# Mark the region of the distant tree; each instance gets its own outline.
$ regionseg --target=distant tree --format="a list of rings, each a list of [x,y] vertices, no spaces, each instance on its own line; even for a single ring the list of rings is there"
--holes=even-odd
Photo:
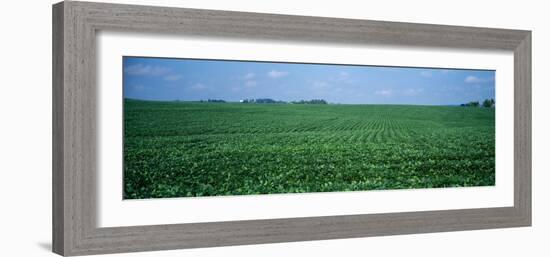
[[[321,99],[314,99],[310,100],[310,103],[313,104],[327,104],[327,102],[325,100]]]
[[[212,103],[224,103],[227,101],[220,99],[208,99],[207,102]]]
[[[483,107],[488,108],[493,108],[495,106],[495,102],[494,99],[485,99],[482,104]]]
[[[327,101],[322,99],[313,99],[311,100],[306,100],[294,101],[290,103],[297,104],[327,104]]]
[[[276,103],[278,102],[274,100],[269,98],[259,98],[261,99],[256,99],[255,102],[258,103]]]
[[[461,104],[461,106],[468,107],[479,107],[480,105],[481,104],[477,101],[472,101],[470,102],[465,104]]]
[[[276,100],[269,98],[259,98],[255,99],[242,99],[238,102],[243,103],[248,103],[269,104],[275,104],[273,103],[281,104],[285,104],[289,103],[296,104],[328,104],[327,100],[321,99],[301,100],[288,102],[280,100]]]
[[[238,102],[243,103],[252,103],[265,104],[282,103],[287,103],[284,101],[271,99],[269,98],[259,98],[257,99],[243,99]]]

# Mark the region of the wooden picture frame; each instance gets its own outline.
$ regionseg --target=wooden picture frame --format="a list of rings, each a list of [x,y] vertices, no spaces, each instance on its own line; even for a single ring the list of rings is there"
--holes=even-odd
[[[53,5],[53,251],[64,256],[206,247],[390,235],[529,226],[531,225],[531,31],[405,23],[221,11],[66,1]],[[96,32],[101,30],[202,35],[234,38],[358,44],[375,44],[491,50],[508,50],[514,53],[514,206],[509,207],[431,211],[256,220],[102,228],[96,226],[96,114]]]

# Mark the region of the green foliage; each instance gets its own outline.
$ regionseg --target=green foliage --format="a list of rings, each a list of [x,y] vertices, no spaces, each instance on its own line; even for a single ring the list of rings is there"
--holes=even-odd
[[[328,104],[326,100],[320,99],[314,99],[310,100],[304,100],[290,102],[293,104]]]
[[[471,102],[464,104],[460,105],[462,106],[469,107],[479,107],[480,105],[478,101],[471,101]]]
[[[495,185],[495,127],[494,108],[464,108],[447,106],[322,105],[255,105],[228,103],[157,102],[125,100],[124,111],[124,198],[131,199],[200,196],[344,191],[386,189],[428,188]]]
[[[483,107],[487,108],[491,108],[495,106],[495,102],[494,99],[485,99],[482,104]]]

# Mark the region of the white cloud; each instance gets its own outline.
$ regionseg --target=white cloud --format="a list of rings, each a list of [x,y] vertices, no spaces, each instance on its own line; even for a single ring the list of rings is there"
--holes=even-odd
[[[312,83],[314,88],[326,88],[330,87],[330,84],[326,83],[328,82],[320,81],[315,81]]]
[[[184,77],[180,75],[168,75],[164,77],[164,80],[169,81],[176,81],[181,79],[182,78]]]
[[[467,76],[465,79],[465,82],[468,83],[478,83],[482,81],[481,79],[475,76],[469,75],[471,76]]]
[[[477,77],[472,75],[468,76],[467,76],[464,81],[467,83],[480,83],[489,82],[494,80],[494,77],[484,78]]]
[[[343,83],[348,84],[355,82],[355,80],[353,80],[351,75],[349,72],[343,71],[341,71],[336,74],[337,75],[332,76],[329,80],[335,83],[339,84]]]
[[[247,81],[245,83],[246,88],[247,87],[254,87],[258,84],[257,81],[251,80]]]
[[[243,80],[244,82],[244,87],[249,88],[255,87],[258,83],[254,78],[256,77],[256,75],[255,73],[249,72],[242,76],[237,77],[238,80]]]
[[[198,83],[194,84],[192,87],[191,85],[191,89],[198,90],[203,90],[207,88],[204,84]]]
[[[149,65],[138,64],[134,64],[126,67],[125,70],[126,73],[131,75],[144,76],[161,76],[165,75],[171,71],[172,70],[166,67]]]
[[[407,89],[402,91],[402,94],[408,96],[416,96],[421,94],[425,91],[424,90],[423,88],[414,89],[410,88],[412,89]]]
[[[288,72],[273,70],[272,70],[266,74],[268,75],[268,76],[272,78],[280,78],[288,75],[289,74]]]
[[[422,71],[420,74],[421,76],[429,78],[432,77],[432,72],[428,71]]]
[[[141,91],[146,89],[146,87],[142,85],[138,84],[132,84],[134,85],[129,86],[133,89],[137,91]]]
[[[244,75],[243,78],[247,80],[250,79],[254,78],[255,77],[255,73],[248,73]]]
[[[380,90],[373,92],[377,95],[384,96],[384,97],[388,97],[392,95],[393,93],[393,91],[391,90]]]

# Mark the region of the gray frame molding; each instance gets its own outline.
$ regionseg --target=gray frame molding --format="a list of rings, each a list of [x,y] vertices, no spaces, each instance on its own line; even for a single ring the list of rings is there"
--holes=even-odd
[[[236,245],[405,234],[527,226],[531,225],[531,31],[420,24],[252,13],[81,2],[66,1],[53,5],[53,252],[66,256],[171,249]],[[95,36],[98,30],[125,31],[228,37],[309,42],[337,42],[351,44],[379,44],[491,50],[506,50],[514,52],[514,85],[515,89],[514,118],[514,206],[510,207],[335,216],[182,224],[103,228],[96,227],[96,143]]]

